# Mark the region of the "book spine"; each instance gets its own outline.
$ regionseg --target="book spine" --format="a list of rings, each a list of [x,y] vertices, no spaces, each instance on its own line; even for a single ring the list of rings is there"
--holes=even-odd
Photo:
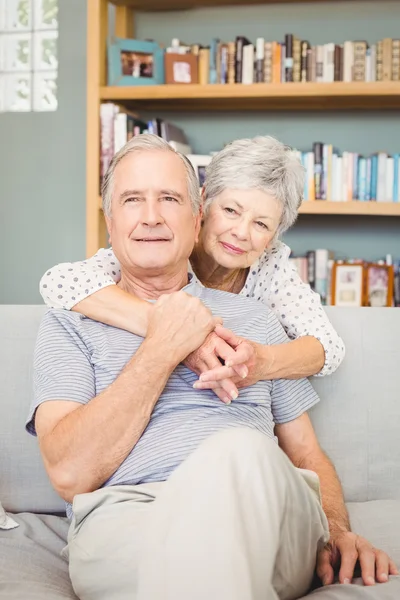
[[[400,81],[400,39],[394,39],[392,43],[392,81]]]
[[[273,59],[273,46],[272,42],[266,42],[265,45],[264,69],[264,83],[272,83]]]
[[[383,68],[382,81],[388,81],[392,80],[392,38],[385,38],[383,41],[383,52],[382,56]]]
[[[209,83],[210,61],[210,47],[205,47],[200,49],[199,54],[199,84],[205,85]]]
[[[316,48],[316,82],[323,82],[324,80],[324,74],[323,70],[324,64],[324,47],[321,45],[317,45]]]
[[[297,83],[301,81],[301,40],[293,36],[293,81]]]
[[[367,43],[364,41],[355,41],[353,44],[354,49],[353,72],[353,80],[361,82],[366,80],[365,72],[366,70],[366,59]]]
[[[343,61],[343,82],[351,82],[353,79],[353,66],[354,58],[353,41],[346,41],[344,44],[343,54],[344,52]]]
[[[285,68],[284,66],[285,74],[285,82],[293,82],[293,34],[285,34],[285,45],[286,49],[285,58]]]
[[[308,75],[307,77],[308,69],[308,53],[309,47],[310,45],[308,41],[302,41],[301,44],[301,82],[304,83],[308,81]]]
[[[400,167],[400,154],[394,154],[393,159],[394,157],[394,175],[393,196],[393,201],[395,202],[400,202],[399,191]]]
[[[382,81],[383,79],[383,41],[381,40],[377,42],[376,49],[376,81]]]
[[[265,50],[265,42],[264,38],[257,38],[256,45],[256,49],[255,72],[255,83],[262,83],[264,80],[264,72]]]
[[[323,159],[322,155],[323,151],[323,144],[319,142],[315,142],[313,145],[314,161],[314,169],[315,191],[315,200],[322,200],[322,163]]]
[[[341,54],[342,54],[340,45],[336,44],[334,47],[334,82],[341,81],[341,68],[342,58]]]
[[[228,83],[231,84],[235,83],[235,57],[236,47],[235,42],[229,42],[228,45]]]
[[[252,84],[254,79],[254,48],[253,44],[249,44],[244,46],[243,51],[242,76],[242,84]]]

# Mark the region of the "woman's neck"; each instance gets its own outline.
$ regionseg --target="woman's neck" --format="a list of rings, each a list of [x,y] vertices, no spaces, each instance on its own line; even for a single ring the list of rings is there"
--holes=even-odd
[[[228,269],[218,264],[213,258],[206,254],[200,242],[195,247],[190,258],[191,265],[198,279],[202,282],[204,286],[233,293],[239,293],[243,287],[248,273],[248,269],[239,268],[237,269]]]

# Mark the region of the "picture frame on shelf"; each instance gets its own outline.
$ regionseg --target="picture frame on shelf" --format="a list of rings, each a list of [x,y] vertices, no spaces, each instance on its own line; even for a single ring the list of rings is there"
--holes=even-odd
[[[165,80],[164,72],[164,51],[156,42],[114,37],[108,40],[108,86],[142,86],[159,85],[164,84]]]
[[[371,307],[387,307],[392,306],[393,297],[394,275],[394,269],[392,265],[373,263],[368,263],[365,267],[365,305]]]
[[[355,307],[359,307],[363,305],[364,295],[364,265],[361,263],[334,263],[332,269],[332,305],[338,306]]]
[[[166,84],[191,84],[198,83],[198,56],[189,53],[185,54],[171,53],[166,52],[164,56],[165,70],[165,80]]]
[[[211,161],[213,155],[202,155],[188,154],[187,157],[191,163],[195,171],[199,181],[200,188],[202,188],[204,184],[205,180],[206,172],[206,168]]]

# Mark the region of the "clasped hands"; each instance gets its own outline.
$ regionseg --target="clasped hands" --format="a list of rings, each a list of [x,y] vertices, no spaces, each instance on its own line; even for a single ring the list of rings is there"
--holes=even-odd
[[[203,344],[196,350],[189,354],[183,363],[200,377],[193,386],[197,389],[212,389],[222,402],[228,404],[239,396],[239,388],[251,385],[262,379],[262,362],[260,358],[260,348],[258,344],[240,337],[218,323],[214,330],[207,337]]]

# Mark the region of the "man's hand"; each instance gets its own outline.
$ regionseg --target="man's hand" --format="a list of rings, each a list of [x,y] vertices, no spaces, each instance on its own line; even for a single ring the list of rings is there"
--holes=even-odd
[[[170,294],[162,295],[153,306],[149,316],[147,332],[146,343],[155,342],[158,347],[165,347],[165,352],[169,354],[172,362],[178,364],[202,344],[208,335],[222,319],[218,317],[214,317],[209,309],[197,298],[182,291],[178,291]]]
[[[364,584],[368,586],[374,585],[376,581],[380,583],[388,582],[388,575],[398,575],[399,573],[394,563],[386,553],[373,547],[367,540],[351,532],[346,531],[331,535],[331,539],[325,548],[320,551],[317,560],[317,573],[323,584],[324,585],[332,584],[334,580],[334,569],[340,565],[339,578],[339,583],[351,583],[354,575],[354,570],[358,560],[361,568],[361,574]]]
[[[208,336],[203,344],[196,350],[187,356],[183,363],[194,372],[199,375],[205,372],[221,369],[220,358],[225,362],[230,361],[235,362],[235,367],[228,369],[240,380],[247,375],[248,371],[247,367],[243,364],[238,364],[238,360],[244,362],[249,358],[249,354],[243,346],[239,353],[234,349],[223,339],[213,332],[208,335]],[[228,378],[218,379],[215,385],[210,387],[222,401],[229,404],[230,402],[238,397],[238,388],[232,380]]]
[[[222,380],[230,379],[239,388],[252,385],[263,378],[263,372],[266,367],[260,355],[260,345],[254,342],[247,340],[236,335],[230,330],[225,328],[221,325],[217,325],[215,329],[215,333],[235,350],[235,356],[225,361],[225,366],[217,366],[201,374],[199,381],[195,384],[197,389],[214,389],[221,384]],[[241,365],[241,371],[239,376],[236,370],[237,365]]]

